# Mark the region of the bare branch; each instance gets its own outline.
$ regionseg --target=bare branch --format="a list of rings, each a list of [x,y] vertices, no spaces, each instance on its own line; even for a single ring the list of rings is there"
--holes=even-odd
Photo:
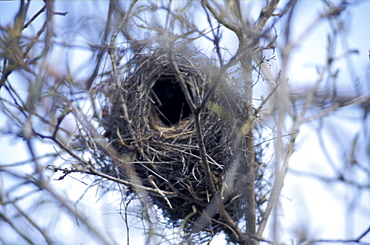
[[[366,242],[362,242],[361,239],[365,237],[369,232],[370,234],[370,227],[362,233],[358,238],[354,239],[311,239],[304,242],[301,244],[304,245],[316,244],[325,243],[336,243],[334,244],[343,243],[354,243],[362,245],[369,245],[370,243]]]

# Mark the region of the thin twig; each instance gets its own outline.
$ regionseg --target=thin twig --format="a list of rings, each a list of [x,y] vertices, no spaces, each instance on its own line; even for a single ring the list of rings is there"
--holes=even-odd
[[[190,107],[193,114],[195,118],[195,130],[198,142],[201,159],[201,163],[204,170],[205,176],[206,176],[207,186],[212,194],[214,194],[216,190],[214,182],[212,177],[212,173],[209,164],[207,160],[207,154],[204,143],[204,138],[202,132],[202,127],[200,119],[200,110],[198,110],[192,99],[185,81],[175,60],[175,56],[171,49],[169,56],[170,62],[173,69],[175,73],[176,77],[180,83],[181,88],[185,96],[187,102]]]

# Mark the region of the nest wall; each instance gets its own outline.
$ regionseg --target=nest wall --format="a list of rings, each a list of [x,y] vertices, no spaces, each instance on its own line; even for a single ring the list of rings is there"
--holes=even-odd
[[[194,117],[173,71],[167,51],[160,49],[150,54],[137,54],[127,63],[124,78],[118,87],[113,85],[109,98],[111,103],[109,114],[104,119],[105,135],[112,146],[119,153],[126,164],[132,164],[143,185],[154,188],[179,194],[172,196],[165,196],[149,193],[152,202],[160,209],[170,225],[179,226],[186,216],[193,212],[195,206],[197,213],[186,220],[185,229],[190,231],[192,226],[212,198],[206,185],[205,174],[202,168]],[[230,165],[237,156],[243,170],[243,165],[247,165],[248,151],[246,144],[246,140],[242,140],[241,145],[235,146],[234,141],[236,134],[235,129],[241,122],[246,120],[246,106],[235,93],[228,88],[225,78],[212,96],[209,103],[201,111],[200,117],[202,133],[213,180],[217,189],[221,189],[221,184]],[[211,85],[217,72],[217,68],[208,59],[197,52],[175,52],[175,61],[185,79],[187,88],[195,104],[199,104]],[[240,221],[248,210],[255,207],[247,207],[245,197],[241,188],[235,187],[235,191],[224,203],[225,208],[235,222]],[[214,234],[226,229],[222,224],[222,218],[215,214],[213,220],[202,230]],[[129,179],[123,168],[120,168],[119,178]],[[117,172],[104,168],[107,173],[117,176]],[[132,189],[128,188],[128,195],[133,193]],[[244,173],[234,179],[245,176]]]

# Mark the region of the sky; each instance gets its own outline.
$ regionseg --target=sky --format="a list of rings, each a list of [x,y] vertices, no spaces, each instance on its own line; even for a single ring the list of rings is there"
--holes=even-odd
[[[302,225],[308,227],[316,238],[336,238],[355,237],[362,233],[370,225],[370,213],[364,209],[370,202],[369,192],[359,195],[355,188],[349,188],[337,183],[323,183],[317,180],[294,174],[292,170],[288,174],[283,191],[282,196],[287,197],[281,199],[284,217],[281,222],[287,229],[288,233]],[[351,107],[346,109],[342,109],[322,121],[317,120],[301,127],[297,141],[298,145],[297,150],[291,158],[290,167],[297,171],[308,172],[327,177],[334,177],[338,174],[333,169],[339,169],[346,163],[347,159],[342,149],[350,149],[351,145],[356,134],[361,134],[366,143],[367,133],[363,130],[370,126],[368,121],[363,122],[361,119],[363,115],[359,108]],[[355,96],[354,81],[358,80],[361,85],[361,94],[369,94],[369,59],[368,55],[370,36],[368,28],[370,20],[367,16],[370,8],[370,1],[357,1],[350,12],[344,12],[345,18],[344,24],[346,39],[337,43],[338,56],[346,48],[358,50],[358,54],[352,55],[350,59],[342,59],[335,63],[335,67],[341,68],[337,86],[339,93],[343,96]],[[326,62],[325,52],[327,37],[325,31],[329,27],[325,22],[319,29],[312,32],[298,49],[291,60],[289,79],[294,85],[298,85],[296,89],[309,87],[316,80],[318,67]],[[301,22],[296,27],[296,37],[302,34],[311,21],[303,21],[318,13],[314,6],[322,5],[315,1],[302,1],[298,6],[299,10],[296,17]],[[367,149],[359,145],[356,152],[364,165],[369,166]],[[357,180],[361,183],[369,183],[368,176],[359,175]],[[356,205],[363,206],[354,212]],[[349,68],[353,67],[354,71],[348,73]],[[317,135],[323,135],[320,142]],[[288,241],[290,235],[283,235]],[[370,242],[369,235],[365,241]],[[359,173],[346,173],[355,175]],[[327,155],[323,152],[327,149]]]

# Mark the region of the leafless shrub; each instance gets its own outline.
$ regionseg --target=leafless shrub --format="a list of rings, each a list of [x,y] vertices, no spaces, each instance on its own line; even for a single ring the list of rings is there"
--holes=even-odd
[[[31,159],[0,166],[5,179],[17,179],[17,185],[1,187],[1,202],[4,208],[0,213],[1,222],[7,224],[9,229],[30,244],[37,243],[38,235],[50,245],[57,239],[46,230],[42,223],[55,224],[56,220],[40,221],[19,205],[30,196],[40,196],[40,191],[47,193],[49,198],[41,198],[33,203],[36,207],[50,201],[62,207],[75,217],[102,243],[111,244],[117,242],[91,223],[88,216],[75,210],[72,203],[53,188],[50,179],[53,170],[61,181],[75,173],[83,175],[89,189],[97,185],[107,193],[118,186],[125,207],[123,211],[126,224],[131,211],[127,208],[135,199],[139,200],[135,215],[148,223],[147,238],[154,243],[173,243],[173,237],[180,237],[180,243],[197,244],[210,241],[220,232],[224,232],[230,242],[240,244],[272,243],[277,240],[278,228],[276,224],[274,241],[263,238],[267,223],[277,205],[295,147],[299,130],[303,124],[324,117],[340,108],[360,103],[367,111],[369,94],[347,98],[338,95],[335,88],[338,72],[334,71],[333,62],[339,58],[332,55],[333,38],[329,38],[327,63],[318,70],[318,79],[311,90],[293,94],[289,86],[289,63],[292,53],[319,23],[337,18],[347,7],[345,1],[338,5],[325,1],[326,8],[300,37],[292,39],[291,30],[297,1],[283,2],[272,0],[262,6],[258,16],[246,16],[244,3],[239,1],[216,2],[218,1],[145,3],[134,1],[125,5],[115,1],[109,2],[105,26],[95,31],[102,37],[101,42],[80,46],[94,56],[89,76],[79,80],[73,76],[70,66],[65,65],[65,72],[60,72],[54,62],[56,58],[54,47],[77,48],[56,36],[65,34],[56,32],[56,18],[66,18],[66,12],[56,12],[54,2],[48,0],[37,12],[30,14],[31,2],[22,1],[12,25],[1,26],[1,57],[2,61],[0,85],[2,114],[8,121],[1,129],[2,134],[24,141]],[[254,88],[262,81],[267,81],[268,88],[255,104]],[[272,73],[270,62],[276,58],[275,54],[280,55],[280,72]],[[39,154],[39,143],[52,145],[54,153]],[[18,216],[37,231],[37,236],[23,230]],[[155,230],[164,218],[164,227],[174,232],[167,236]],[[331,89],[328,94],[321,93],[320,86],[327,77]],[[213,45],[210,52],[203,51],[196,46],[202,43]],[[18,186],[28,186],[27,194],[17,195]],[[336,179],[350,185],[355,183],[342,175]],[[225,34],[234,37],[236,43],[228,44],[225,40]],[[282,37],[277,36],[277,24],[283,23]],[[356,239],[345,242],[359,242],[368,233],[369,229]],[[193,19],[194,13],[205,21],[206,26]],[[273,122],[272,130],[266,128],[267,120]],[[342,56],[356,53],[352,49]],[[309,114],[319,107],[320,113]],[[333,23],[333,36],[338,31]],[[308,240],[307,242],[321,242],[326,240]],[[236,45],[235,52],[231,51],[231,45]],[[359,184],[364,190],[369,186]],[[37,30],[28,32],[31,27]]]

